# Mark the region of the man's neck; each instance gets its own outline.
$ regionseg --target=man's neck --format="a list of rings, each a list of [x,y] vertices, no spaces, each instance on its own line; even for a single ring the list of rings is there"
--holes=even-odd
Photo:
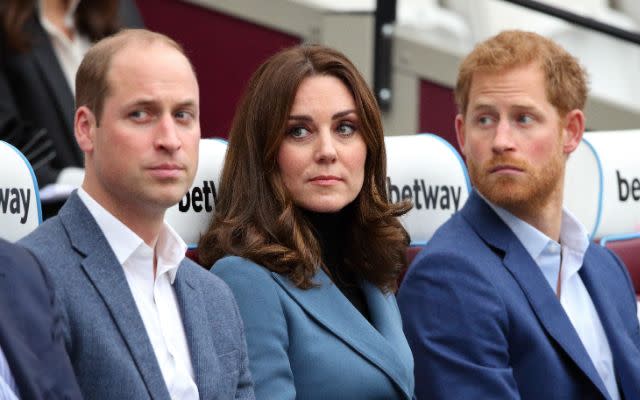
[[[562,221],[562,191],[553,195],[543,204],[541,204],[537,207],[529,207],[525,206],[521,207],[505,207],[505,209],[517,217],[539,230],[553,240],[559,243]]]
[[[108,212],[120,221],[136,234],[148,245],[153,249],[164,224],[164,215],[166,210],[162,210],[150,207],[137,207],[135,203],[130,202],[117,201],[108,196],[103,196],[98,192],[89,187],[83,183],[83,189],[98,203]]]

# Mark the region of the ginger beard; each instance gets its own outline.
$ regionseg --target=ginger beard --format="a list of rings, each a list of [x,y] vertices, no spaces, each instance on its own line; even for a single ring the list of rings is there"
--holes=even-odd
[[[477,165],[471,158],[467,158],[467,165],[470,178],[475,188],[490,202],[515,214],[523,212],[530,213],[541,209],[548,204],[552,197],[558,193],[562,188],[565,165],[565,158],[561,149],[561,137],[559,133],[557,145],[554,149],[554,155],[548,159],[547,163],[543,165],[535,165],[503,155],[496,155],[483,165]],[[496,165],[507,164],[515,166],[526,172],[524,176],[499,175],[495,176],[490,172]]]

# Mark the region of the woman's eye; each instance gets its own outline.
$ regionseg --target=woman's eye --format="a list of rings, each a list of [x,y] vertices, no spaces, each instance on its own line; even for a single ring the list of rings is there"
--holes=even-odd
[[[292,127],[294,128],[290,128],[288,133],[291,137],[296,138],[303,138],[309,135],[311,133],[306,128],[302,127]]]
[[[337,128],[337,132],[341,135],[345,136],[349,136],[353,134],[356,130],[355,126],[349,123],[341,123]]]

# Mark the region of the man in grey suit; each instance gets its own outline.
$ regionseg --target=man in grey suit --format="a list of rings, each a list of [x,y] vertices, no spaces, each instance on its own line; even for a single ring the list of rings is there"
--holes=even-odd
[[[197,163],[200,136],[198,84],[192,67],[180,46],[166,36],[143,30],[129,30],[100,41],[85,56],[76,77],[75,137],[85,156],[85,177],[81,188],[71,196],[58,214],[21,241],[50,272],[62,307],[65,344],[84,397],[93,399],[254,399],[248,364],[244,332],[235,301],[228,287],[214,276],[184,257],[186,244],[163,220],[166,209],[178,202],[192,183]]]

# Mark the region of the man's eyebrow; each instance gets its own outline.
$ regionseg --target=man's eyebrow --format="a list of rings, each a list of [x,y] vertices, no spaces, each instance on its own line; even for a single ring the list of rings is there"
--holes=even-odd
[[[180,102],[177,104],[177,108],[195,108],[197,105],[195,101],[196,100],[186,100],[182,102]]]

